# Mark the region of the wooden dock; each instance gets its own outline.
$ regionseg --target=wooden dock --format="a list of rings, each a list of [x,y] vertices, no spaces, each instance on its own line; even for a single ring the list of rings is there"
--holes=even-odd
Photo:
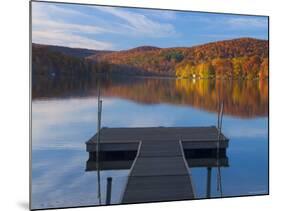
[[[121,169],[125,168],[130,169],[129,177],[127,183],[122,199],[122,203],[128,203],[191,199],[195,198],[195,191],[193,187],[189,164],[193,167],[214,167],[218,165],[223,166],[228,166],[228,160],[225,154],[225,150],[228,146],[228,139],[221,133],[219,144],[219,152],[220,158],[218,161],[216,155],[218,144],[218,131],[216,127],[212,126],[210,127],[163,127],[141,128],[102,128],[100,131],[100,156],[102,161],[99,165],[99,169]],[[97,134],[86,143],[90,158],[87,164],[87,170],[95,170],[96,144]]]
[[[183,199],[190,199],[194,198],[194,191],[192,185],[188,166],[184,158],[183,152],[179,141],[174,140],[172,141],[165,141],[165,145],[161,141],[145,142],[140,142],[137,156],[131,168],[131,169],[127,185],[124,193],[122,203],[131,203],[151,201],[176,200]]]

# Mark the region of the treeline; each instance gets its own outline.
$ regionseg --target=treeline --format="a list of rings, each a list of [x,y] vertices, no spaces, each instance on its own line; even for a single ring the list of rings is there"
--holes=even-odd
[[[135,49],[114,52],[102,54],[96,54],[86,58],[93,61],[106,61],[112,64],[123,64],[145,70],[149,73],[163,74],[171,76],[188,77],[236,77],[245,78],[268,77],[268,41],[249,38],[238,39],[216,42],[188,48],[144,48],[140,47]]]
[[[153,75],[148,73],[143,69],[128,65],[124,64],[112,64],[107,61],[94,61],[84,58],[72,56],[63,52],[55,51],[51,48],[45,45],[41,45],[33,44],[32,49],[32,76],[39,76],[58,77],[62,76],[77,77],[88,77],[91,75],[102,74],[106,76],[115,75]]]
[[[52,52],[59,52],[64,54],[64,55],[76,57],[81,58],[85,58],[85,57],[93,55],[99,53],[106,53],[111,51],[97,50],[88,49],[78,48],[74,48],[62,46],[53,45],[49,45],[33,43],[32,46],[38,48],[43,48],[47,49]]]
[[[176,66],[176,71],[175,73],[177,77],[188,78],[237,78],[248,79],[263,78],[267,78],[269,72],[268,67],[268,58],[261,58],[257,56],[253,56],[249,57],[241,57],[229,59],[223,59],[219,58],[209,61],[197,64],[190,62],[185,61],[180,63]]]
[[[85,59],[72,56],[66,55],[60,52],[56,52],[51,50],[46,47],[42,46],[32,45],[32,75],[35,76],[77,76],[75,77],[82,76],[86,76],[90,74],[94,69],[93,62],[87,62]]]
[[[83,49],[70,49],[63,47],[55,47],[44,45],[39,45],[33,44],[32,51],[32,75],[62,76],[87,77],[92,74],[103,74],[109,76],[114,75],[141,75],[150,76],[154,75],[161,76],[168,76],[186,78],[241,78],[245,79],[264,78],[268,78],[268,41],[248,38],[237,39],[217,42],[202,45],[188,48],[160,48],[149,46],[144,46],[122,51],[93,51],[93,55],[89,56],[81,57],[81,55],[88,55],[89,50],[85,49],[85,54],[83,54]],[[74,56],[73,52],[77,54],[80,56]]]

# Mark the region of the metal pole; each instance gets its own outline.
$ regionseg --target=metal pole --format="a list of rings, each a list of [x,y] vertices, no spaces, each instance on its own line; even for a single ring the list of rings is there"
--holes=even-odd
[[[220,165],[218,169],[218,174],[219,178],[218,178],[219,180],[220,192],[222,198],[222,185],[221,176],[221,172]],[[221,112],[220,117],[221,115],[220,122],[220,134],[221,136],[222,124],[223,115],[224,107],[224,103],[222,100],[222,105]],[[220,139],[219,140],[220,142]]]
[[[220,108],[221,110],[220,105],[220,101],[218,104],[218,115],[217,130],[218,130],[217,133],[217,142],[216,159],[217,169],[219,169],[219,151],[220,143],[219,144],[220,140]],[[217,172],[217,191],[218,191],[220,187],[219,188],[218,177],[219,177],[218,174],[219,170]]]
[[[100,100],[100,91],[99,80],[98,83],[98,114],[97,135],[96,152],[96,160],[97,178],[98,182],[97,195],[99,202],[100,205],[101,203],[101,190],[100,185],[101,187],[100,181],[100,177],[99,160],[99,154],[100,136],[101,118],[102,104],[102,100]]]
[[[222,197],[222,192],[221,177],[221,173],[219,160],[220,146],[221,131],[222,127],[222,123],[223,113],[224,104],[222,101],[221,106],[218,112],[219,113],[218,116],[218,133],[217,150],[217,190],[218,192],[219,190]]]
[[[112,177],[108,177],[107,180],[107,184],[106,199],[106,205],[109,205],[111,202],[111,197],[112,183]]]

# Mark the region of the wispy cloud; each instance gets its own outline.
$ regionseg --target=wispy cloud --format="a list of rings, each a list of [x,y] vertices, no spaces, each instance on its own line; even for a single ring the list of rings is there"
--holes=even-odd
[[[49,20],[36,19],[32,22],[37,29],[41,29],[48,28],[49,31],[65,31],[70,33],[75,31],[80,32],[91,34],[97,34],[106,32],[109,31],[105,29],[97,26],[85,25],[76,24],[66,23]]]
[[[266,18],[254,17],[237,17],[233,18],[230,18],[226,19],[226,23],[231,27],[236,28],[266,28],[268,24]]]
[[[84,18],[88,18],[89,16],[77,10],[63,7],[57,6],[56,4],[46,3],[37,2],[33,2],[32,5],[32,12],[36,17],[41,16],[39,17],[54,16],[58,16],[62,17],[69,16],[83,16]]]
[[[262,29],[267,28],[268,22],[266,18],[264,17],[247,16],[239,15],[225,15],[223,16],[219,14],[213,14],[213,16],[210,15],[208,16],[204,14],[202,15],[195,14],[191,14],[190,17],[191,18],[187,18],[187,21],[196,22],[200,25],[200,23],[202,24],[206,24],[203,26],[210,28],[224,28],[224,30],[233,30],[246,29],[249,31],[254,30],[258,30]],[[188,15],[185,17],[188,17],[189,17]]]
[[[84,37],[79,35],[69,34],[64,31],[50,31],[38,30],[32,32],[33,39],[32,39],[34,43],[39,43],[43,44],[56,45],[66,46],[76,48],[99,49],[100,50],[109,49],[113,49],[112,44],[95,40]]]
[[[99,41],[93,38],[93,35],[107,32],[105,31],[107,30],[98,26],[68,23],[63,20],[62,16],[85,16],[85,14],[79,12],[71,9],[61,8],[54,5],[45,4],[43,5],[35,2],[32,9],[33,13],[32,14],[32,42],[45,44],[58,45],[62,45],[72,47],[86,48],[99,49],[112,49],[113,45],[109,42]],[[84,35],[91,35],[91,38]]]
[[[143,9],[141,10],[143,14],[144,14],[148,17],[157,18],[155,19],[162,20],[175,20],[177,17],[177,12],[169,10],[151,10]]]
[[[177,34],[175,30],[173,25],[168,23],[162,23],[158,21],[153,20],[146,15],[135,12],[128,11],[120,9],[121,8],[105,7],[95,7],[101,11],[108,13],[124,21],[123,27],[128,30],[124,31],[128,36],[128,32],[134,35],[144,36],[149,37],[168,37],[172,35],[176,35]]]
[[[69,5],[54,3],[33,2],[32,16],[33,28],[32,34],[34,42],[45,44],[62,45],[71,47],[88,48],[104,50],[115,50],[126,49],[142,45],[153,45],[161,47],[180,46],[199,44],[221,39],[236,38],[245,36],[267,39],[267,27],[268,21],[266,17],[238,15],[215,14],[192,12],[182,12],[147,9],[124,8],[104,6],[84,5]]]
[[[57,45],[62,45],[71,47],[88,48],[104,50],[105,49],[115,49],[114,42],[113,40],[107,41],[97,39],[97,35],[109,35],[114,34],[129,37],[135,36],[149,38],[168,37],[176,34],[173,24],[163,23],[158,19],[147,14],[143,14],[132,11],[125,10],[121,8],[90,6],[81,6],[76,9],[46,3],[34,2],[32,10],[32,41],[37,43]],[[103,13],[112,15],[112,17],[102,21],[97,15],[96,11]],[[82,9],[89,9],[89,8],[93,9],[92,12],[84,13]],[[170,19],[175,16],[165,13],[166,19]],[[159,16],[159,12],[154,14]],[[81,20],[76,22],[72,20]]]
[[[223,17],[219,17],[215,16],[209,18],[200,16],[197,20],[198,21],[205,24],[205,29],[197,36],[200,37],[205,38],[209,41],[213,41],[225,39],[232,39],[242,37],[254,37],[260,39],[266,39],[268,22],[265,17],[244,16],[232,15],[227,15]]]

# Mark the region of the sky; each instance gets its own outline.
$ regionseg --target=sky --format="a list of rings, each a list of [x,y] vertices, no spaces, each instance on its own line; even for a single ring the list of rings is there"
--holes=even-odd
[[[261,16],[254,16],[190,12],[173,11],[165,10],[126,8],[71,4],[40,2],[32,2],[32,42],[35,43],[55,45],[79,48],[83,48],[101,50],[123,50],[145,45],[161,47],[188,47],[215,41],[244,37],[249,37],[261,39],[268,39],[268,18]]]

